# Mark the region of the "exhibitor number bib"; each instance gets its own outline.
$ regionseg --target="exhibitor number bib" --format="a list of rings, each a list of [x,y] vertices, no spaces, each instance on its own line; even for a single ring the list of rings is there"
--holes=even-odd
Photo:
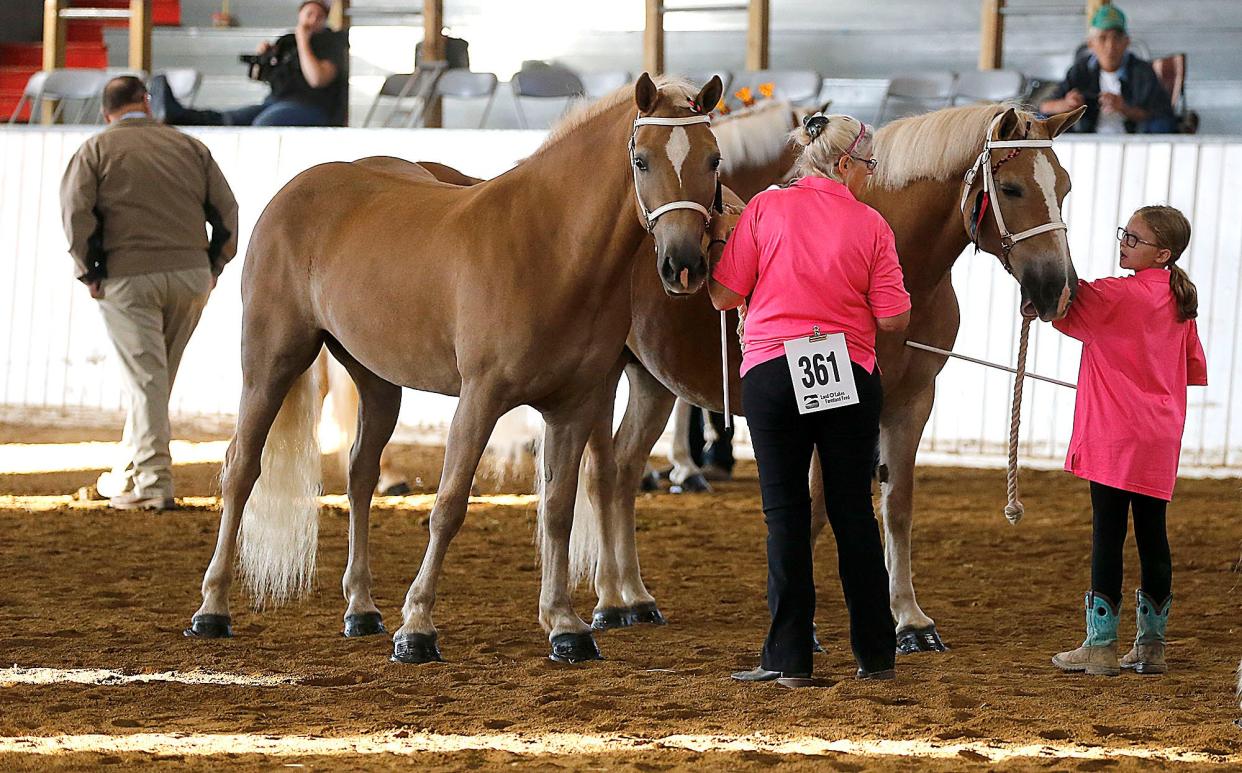
[[[820,334],[817,326],[812,336],[785,342],[785,352],[800,415],[857,404],[859,400],[844,333]]]

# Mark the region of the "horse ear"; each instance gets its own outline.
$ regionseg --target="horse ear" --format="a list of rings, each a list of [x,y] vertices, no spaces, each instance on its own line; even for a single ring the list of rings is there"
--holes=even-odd
[[[657,105],[659,97],[658,89],[648,74],[644,72],[637,81],[635,88],[635,102],[640,112],[645,114],[653,112]]]
[[[1011,139],[1017,135],[1020,122],[1015,108],[1009,107],[1002,115],[997,127],[997,131],[996,135],[993,139],[1001,141]]]
[[[1054,115],[1047,119],[1045,123],[1050,138],[1055,138],[1075,125],[1085,112],[1087,106],[1083,105],[1073,111]]]
[[[706,114],[714,110],[719,103],[721,99],[723,91],[723,83],[718,75],[713,75],[711,79],[703,87],[697,96],[695,101],[697,105],[701,106],[702,111]]]

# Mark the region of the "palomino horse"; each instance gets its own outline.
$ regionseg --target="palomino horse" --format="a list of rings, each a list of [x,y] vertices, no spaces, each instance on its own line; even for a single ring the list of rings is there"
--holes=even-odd
[[[1048,321],[1064,315],[1077,281],[1063,229],[1051,228],[1021,241],[1005,240],[987,207],[999,207],[1011,234],[1061,222],[1060,206],[1071,184],[1051,148],[1003,146],[981,157],[985,142],[1049,141],[1074,124],[1082,110],[1043,120],[1010,106],[984,105],[948,109],[901,120],[878,131],[874,150],[880,166],[860,198],[880,212],[893,228],[913,308],[910,327],[902,334],[881,334],[877,343],[885,383],[878,471],[891,602],[902,652],[944,650],[935,625],[916,602],[911,573],[911,535],[915,454],[935,396],[935,379],[946,358],[908,348],[907,339],[951,350],[959,324],[958,303],[949,270],[974,237],[980,248],[999,257],[1020,285],[1024,309]],[[675,395],[711,410],[723,410],[719,347],[714,343],[718,317],[705,297],[674,303],[664,300],[647,277],[635,276],[633,323],[627,345],[639,361],[627,367],[629,405],[615,438],[600,421],[589,443],[587,487],[595,513],[580,507],[572,533],[574,575],[593,577],[598,600],[593,621],[598,629],[660,619],[655,602],[644,586],[639,569],[634,528],[634,498],[650,450],[666,425]],[[813,470],[814,536],[826,523],[817,465]],[[731,334],[732,411],[741,412],[736,341]],[[969,173],[981,159],[994,173],[988,201],[980,197],[984,174]],[[671,330],[697,330],[699,339],[667,334]]]
[[[609,408],[611,373],[620,371],[630,320],[629,284],[638,247],[649,231],[654,238],[658,277],[668,294],[693,294],[708,276],[703,247],[709,209],[718,193],[719,149],[699,105],[714,105],[722,88],[717,77],[697,92],[680,81],[656,85],[645,73],[634,86],[620,90],[566,121],[531,159],[494,180],[467,188],[443,184],[417,165],[385,158],[320,165],[300,174],[276,195],[254,227],[243,275],[242,392],[236,433],[225,458],[221,527],[203,583],[203,601],[186,634],[211,637],[230,635],[228,595],[239,534],[242,572],[259,604],[302,596],[312,581],[317,531],[316,478],[306,471],[319,456],[311,430],[312,379],[306,374],[324,344],[345,366],[359,388],[361,428],[350,459],[350,555],[344,578],[347,635],[384,630],[371,594],[367,539],[370,501],[378,476],[378,458],[396,423],[402,386],[458,396],[423,563],[403,605],[403,624],[394,636],[394,660],[423,663],[440,657],[431,610],[448,545],[464,521],[470,484],[493,426],[502,413],[522,403],[536,407],[545,419],[539,512],[542,576],[539,615],[557,660],[576,661],[600,657],[589,627],[572,609],[568,572],[569,535],[583,449],[596,418]]]

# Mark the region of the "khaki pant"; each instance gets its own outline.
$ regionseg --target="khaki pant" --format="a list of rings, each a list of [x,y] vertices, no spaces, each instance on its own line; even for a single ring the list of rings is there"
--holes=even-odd
[[[143,498],[160,497],[170,498],[174,496],[169,447],[171,432],[168,412],[171,389],[185,348],[207,302],[213,282],[209,267],[103,279],[104,296],[99,303],[106,327],[120,361],[127,398],[127,416],[121,446],[122,455],[111,473],[101,475],[97,487],[102,496],[112,497],[131,489]]]

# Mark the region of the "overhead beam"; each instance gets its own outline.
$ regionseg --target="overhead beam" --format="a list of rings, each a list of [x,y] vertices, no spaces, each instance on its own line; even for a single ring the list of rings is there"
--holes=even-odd
[[[770,17],[770,0],[749,0],[746,58],[746,69],[751,70],[767,70],[769,65]]]
[[[1004,0],[982,0],[980,49],[978,65],[979,70],[990,70],[999,69],[1003,67]]]

